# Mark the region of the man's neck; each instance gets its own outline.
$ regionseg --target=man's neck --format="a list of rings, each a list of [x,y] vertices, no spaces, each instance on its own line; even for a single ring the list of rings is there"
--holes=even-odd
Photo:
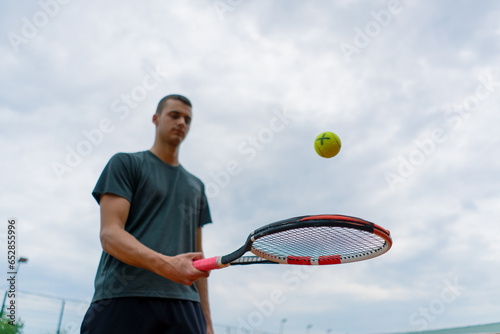
[[[178,166],[179,164],[178,153],[178,146],[177,148],[169,147],[159,147],[156,144],[149,150],[157,157],[164,162],[173,166]]]

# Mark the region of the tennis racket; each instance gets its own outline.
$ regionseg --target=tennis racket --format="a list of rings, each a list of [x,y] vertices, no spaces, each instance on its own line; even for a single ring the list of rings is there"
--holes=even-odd
[[[263,263],[274,263],[304,265],[328,265],[362,261],[382,255],[392,247],[392,240],[389,231],[375,224],[359,218],[340,215],[309,215],[282,220],[262,227],[251,233],[242,247],[227,255],[197,260],[193,262],[194,267],[200,270],[205,271],[222,268],[232,265],[241,265]],[[249,251],[255,256],[242,256]]]

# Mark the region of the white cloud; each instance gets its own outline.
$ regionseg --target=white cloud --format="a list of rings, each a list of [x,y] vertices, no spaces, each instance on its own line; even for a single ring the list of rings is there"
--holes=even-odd
[[[388,9],[389,2],[335,1],[233,2],[222,18],[213,1],[167,2],[145,5],[129,1],[108,3],[68,2],[17,49],[5,38],[1,40],[0,131],[2,186],[0,209],[3,217],[18,217],[20,226],[20,251],[31,260],[22,267],[22,289],[86,300],[92,295],[92,283],[100,253],[98,205],[89,194],[108,159],[115,153],[149,149],[154,139],[151,118],[159,99],[170,92],[184,93],[194,102],[194,123],[181,153],[182,164],[209,185],[217,185],[219,192],[210,198],[214,224],[205,227],[205,252],[208,257],[233,251],[258,226],[288,217],[316,213],[340,213],[368,219],[391,230],[395,245],[385,256],[362,263],[322,269],[303,280],[299,290],[281,277],[288,267],[255,266],[224,269],[211,274],[211,294],[214,322],[235,326],[257,309],[255,303],[268,299],[273,288],[284,290],[287,300],[261,323],[260,330],[275,331],[282,318],[287,318],[286,331],[302,332],[309,322],[318,332],[334,326],[351,333],[413,330],[409,315],[433,300],[443,288],[443,280],[457,277],[466,290],[431,326],[453,326],[452,316],[460,326],[498,320],[494,300],[499,298],[493,277],[498,277],[498,204],[498,101],[500,97],[498,55],[498,4],[484,0],[481,6],[466,2],[401,1],[401,10],[347,61],[339,46],[342,42],[353,43],[357,33],[377,21],[374,15]],[[22,34],[25,22],[42,10],[39,4],[2,4],[0,32]],[[343,145],[339,156],[323,160],[312,150],[315,135],[327,130],[338,133]],[[59,181],[54,170],[54,162],[68,165],[68,151],[81,149],[80,159]],[[483,80],[489,81],[488,95],[467,112],[452,108],[473,101]],[[392,188],[385,178],[387,171],[399,176],[403,158],[414,168]],[[276,131],[270,131],[277,110],[286,110],[295,116]],[[375,329],[371,306],[391,320]],[[226,180],[221,176],[235,160],[241,169]],[[447,138],[426,147],[437,128]],[[357,310],[372,320],[360,323]],[[85,147],[90,132],[95,142]],[[2,246],[6,231],[0,231]],[[480,310],[470,305],[486,305]]]

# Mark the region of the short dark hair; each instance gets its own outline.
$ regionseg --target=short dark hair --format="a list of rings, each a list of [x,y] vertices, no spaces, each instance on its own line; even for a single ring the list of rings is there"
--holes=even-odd
[[[165,106],[168,100],[175,100],[179,101],[192,108],[192,105],[189,99],[184,96],[177,94],[172,94],[166,96],[159,101],[156,112],[157,114],[161,114],[161,113]]]

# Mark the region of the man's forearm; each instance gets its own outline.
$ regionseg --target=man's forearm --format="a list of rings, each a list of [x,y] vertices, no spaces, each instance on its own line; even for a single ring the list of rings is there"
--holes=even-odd
[[[196,286],[198,290],[200,297],[201,306],[207,323],[207,333],[213,333],[213,326],[212,324],[210,310],[208,294],[208,282],[207,278],[202,278],[196,281]]]
[[[129,233],[123,229],[110,227],[101,231],[101,243],[104,251],[114,257],[123,262],[136,267],[149,270],[154,272],[160,261],[161,254],[154,251],[145,246]]]
[[[130,265],[148,270],[173,281],[179,283],[186,285],[190,285],[198,279],[208,276],[208,273],[201,272],[195,269],[192,264],[193,260],[200,259],[203,255],[200,253],[190,253],[180,254],[176,256],[167,256],[159,253],[145,246],[129,233],[117,227],[110,227],[105,229],[101,230],[101,240],[104,251],[119,260]]]
[[[208,294],[208,282],[207,278],[201,278],[195,282],[197,287],[203,312],[207,323],[207,334],[213,334],[213,326],[212,324],[210,310]],[[203,253],[202,242],[202,231],[201,227],[197,229],[196,244],[196,248],[197,252]]]

